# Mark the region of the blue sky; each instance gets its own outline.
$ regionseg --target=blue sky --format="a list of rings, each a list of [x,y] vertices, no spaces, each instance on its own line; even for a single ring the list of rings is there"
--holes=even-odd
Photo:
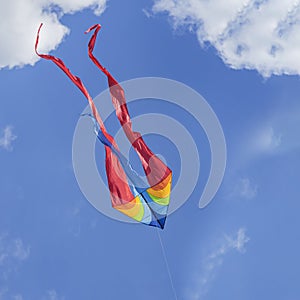
[[[173,79],[188,85],[204,97],[217,115],[223,129],[227,146],[227,167],[221,187],[212,202],[205,209],[199,209],[198,204],[209,173],[210,157],[209,144],[202,129],[179,110],[169,110],[163,106],[132,106],[131,111],[133,118],[154,111],[174,117],[187,128],[196,143],[201,161],[201,170],[196,188],[185,204],[169,217],[161,235],[173,283],[178,299],[194,300],[235,299],[254,299],[297,300],[300,294],[298,280],[300,273],[298,253],[300,249],[299,220],[299,169],[300,81],[299,5],[289,0],[284,6],[278,1],[257,1],[245,6],[240,0],[203,2],[190,0],[130,1],[109,0],[104,10],[105,1],[37,1],[33,4],[16,0],[0,4],[1,18],[0,80],[1,90],[0,133],[0,300],[154,299],[175,299],[157,232],[154,228],[112,220],[95,210],[81,192],[75,177],[72,165],[72,140],[77,121],[86,104],[84,97],[52,63],[39,60],[33,53],[34,37],[40,21],[44,22],[40,49],[62,58],[74,73],[81,77],[93,97],[107,88],[105,79],[86,57],[88,37],[82,34],[90,26],[99,22],[102,26],[95,53],[119,81],[151,76]],[[177,178],[181,167],[177,157],[170,149],[162,148],[177,146],[157,136],[148,135],[146,140],[154,150],[165,155]],[[99,172],[103,172],[103,148],[97,143],[96,149]],[[118,125],[109,119],[107,127],[115,132]],[[110,201],[108,191],[101,200]]]

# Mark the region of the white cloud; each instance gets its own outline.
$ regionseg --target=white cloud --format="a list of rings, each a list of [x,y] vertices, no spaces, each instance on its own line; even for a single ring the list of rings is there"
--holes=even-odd
[[[256,70],[264,76],[267,77],[273,74],[300,74],[300,62],[299,58],[300,48],[300,1],[292,0],[220,0],[201,1],[197,0],[156,0],[153,9],[153,13],[163,12],[167,13],[171,18],[175,27],[183,25],[188,27],[191,31],[195,31],[201,44],[208,43],[214,46],[225,63],[234,69],[252,69]]]
[[[39,51],[46,53],[56,48],[62,41],[64,37],[70,30],[60,23],[60,18],[67,13],[74,13],[80,11],[85,8],[89,8],[93,9],[94,13],[98,15],[104,11],[107,0],[35,0],[31,1],[17,0],[9,0],[11,1],[0,0],[0,38],[1,42],[0,57],[0,69],[5,67],[12,68],[18,66],[23,66],[27,64],[33,65],[39,59],[34,52],[34,47],[37,30],[41,21],[45,24],[40,40]]]
[[[245,245],[249,242],[250,238],[246,234],[245,228],[239,228],[235,234],[231,235],[225,235],[221,240],[217,247],[206,256],[201,262],[201,272],[196,274],[194,280],[194,286],[191,290],[190,288],[187,298],[191,300],[198,300],[202,298],[208,291],[213,281],[217,274],[218,269],[222,266],[225,256],[232,251],[236,251],[239,253],[245,253],[246,251]]]
[[[10,126],[6,126],[3,131],[3,135],[0,139],[0,148],[2,148],[6,150],[11,151],[12,149],[12,143],[15,139],[16,141],[17,136],[15,136],[12,132],[12,127]]]

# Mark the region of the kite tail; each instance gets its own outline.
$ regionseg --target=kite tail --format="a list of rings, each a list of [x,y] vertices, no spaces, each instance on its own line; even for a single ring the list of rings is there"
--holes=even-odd
[[[87,33],[94,30],[92,37],[90,39],[88,46],[88,53],[90,58],[93,62],[107,77],[112,101],[115,108],[117,117],[127,137],[139,156],[141,161],[150,186],[156,186],[156,189],[163,189],[165,184],[171,181],[171,171],[149,148],[144,141],[140,133],[132,131],[132,125],[126,102],[124,91],[117,81],[106,68],[105,69],[93,54],[95,44],[98,33],[101,27],[98,23],[88,29],[85,33]]]
[[[38,53],[37,49],[39,41],[39,36],[41,28],[44,24],[42,22],[39,27],[36,39],[35,47],[35,51],[38,56],[44,59],[49,60],[50,60],[56,64],[70,79],[80,90],[84,95],[87,99],[91,108],[92,112],[96,119],[99,124],[100,128],[105,132],[106,132],[104,125],[98,112],[94,104],[92,99],[87,90],[83,84],[80,78],[72,74],[69,69],[65,66],[64,62],[60,59],[51,55],[42,54]]]
[[[108,184],[110,191],[113,206],[123,205],[131,201],[135,197],[132,193],[127,181],[127,177],[123,169],[117,156],[113,153],[112,148],[105,144],[106,160],[106,169]],[[55,63],[70,79],[80,90],[84,95],[87,99],[91,108],[93,116],[94,116],[98,123],[102,134],[109,143],[115,149],[118,151],[117,145],[112,136],[108,134],[106,130],[103,122],[100,116],[92,99],[87,90],[83,84],[80,78],[72,74],[70,70],[66,66],[62,60],[54,56],[50,55],[42,54],[38,53],[37,49],[39,40],[39,35],[41,28],[43,24],[41,24],[38,30],[35,46],[35,51],[38,56],[44,59],[49,60]]]

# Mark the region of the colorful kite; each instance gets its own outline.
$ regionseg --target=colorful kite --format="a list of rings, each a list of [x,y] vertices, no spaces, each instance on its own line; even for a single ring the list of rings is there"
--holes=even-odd
[[[149,148],[144,141],[140,133],[133,131],[130,116],[127,108],[124,91],[117,81],[113,77],[99,62],[93,55],[93,51],[96,39],[101,26],[97,24],[88,29],[86,33],[95,30],[89,42],[88,49],[89,56],[98,68],[107,76],[111,97],[116,113],[118,119],[128,139],[140,158],[145,173],[147,178],[147,185],[142,179],[133,169],[128,161],[121,153],[113,137],[107,133],[103,122],[91,97],[79,77],[73,75],[62,60],[51,55],[39,54],[37,50],[39,39],[39,34],[43,24],[41,24],[38,30],[35,46],[35,51],[37,55],[44,59],[50,60],[56,64],[71,80],[81,91],[87,99],[91,109],[92,114],[90,115],[93,119],[95,124],[95,130],[98,138],[105,146],[106,159],[105,159],[107,179],[111,197],[112,206],[119,211],[137,221],[145,224],[163,229],[165,224],[170,198],[172,176],[172,172]]]

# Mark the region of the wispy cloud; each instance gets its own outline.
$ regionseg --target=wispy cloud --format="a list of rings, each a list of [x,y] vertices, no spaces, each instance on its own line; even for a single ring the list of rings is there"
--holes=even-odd
[[[246,251],[246,247],[245,249],[246,244],[250,241],[250,239],[246,234],[246,229],[244,228],[240,228],[235,235],[236,236],[231,236],[225,235],[225,238],[227,242],[227,250],[229,250],[233,249],[239,252],[240,253],[245,253]]]
[[[13,147],[12,146],[13,141],[17,139],[17,136],[13,134],[12,129],[13,129],[12,126],[6,126],[3,131],[2,133],[2,137],[0,139],[0,148],[2,148],[8,151],[12,151]]]
[[[8,288],[4,287],[6,288],[0,288],[0,300],[23,300],[23,296],[20,294],[16,294],[10,293]]]
[[[193,279],[194,286],[190,288],[186,299],[193,300],[199,300],[203,298],[205,294],[207,294],[210,288],[213,281],[217,275],[217,272],[223,264],[225,258],[227,254],[233,251],[237,251],[239,253],[246,253],[246,245],[250,239],[246,234],[246,228],[240,228],[235,234],[229,235],[224,235],[215,248],[206,256],[201,260],[201,265],[200,272],[196,272]]]
[[[274,109],[273,116],[261,122],[251,122],[256,126],[251,125],[247,130],[247,132],[240,133],[240,135],[245,137],[244,140],[239,140],[234,155],[234,160],[233,164],[245,166],[262,157],[271,156],[286,155],[291,151],[300,149],[300,137],[298,129],[300,125],[300,108],[296,107],[292,109],[278,108]]]
[[[41,299],[43,300],[64,300],[65,298],[58,295],[58,293],[54,290],[50,290],[48,291],[47,291],[46,295]]]
[[[1,45],[0,54],[0,69],[6,67],[11,68],[28,64],[32,65],[39,59],[34,52],[34,48],[35,38],[39,24],[42,22],[45,24],[40,42],[40,50],[43,52],[48,52],[56,48],[62,41],[65,35],[69,33],[69,29],[62,24],[60,20],[64,14],[71,14],[82,10],[86,8],[91,8],[96,15],[100,15],[104,10],[106,5],[106,0],[80,0],[75,1],[65,0],[38,0],[32,1],[14,0],[8,1],[1,1],[0,17],[1,21],[0,34]]]
[[[298,104],[296,106],[290,107],[278,108],[274,109],[273,115],[268,121],[269,125],[260,125],[260,126],[252,140],[252,144],[257,146],[257,148],[273,154],[282,154],[287,153],[292,150],[299,149],[300,147],[300,137],[298,129],[300,125],[300,108]],[[256,143],[254,139],[261,138],[257,140],[259,141],[264,139],[266,143]]]
[[[68,230],[75,238],[79,238],[81,234],[82,224],[82,220],[81,216],[82,212],[81,211],[82,209],[81,204],[82,206],[81,202],[77,202],[73,204],[73,207],[70,207],[67,211],[66,217],[68,221]]]
[[[4,296],[7,294],[8,290],[7,288],[1,287],[0,290],[0,300],[5,300]]]
[[[275,129],[271,126],[263,126],[257,130],[254,136],[250,142],[252,147],[254,151],[261,153],[265,153],[269,152],[270,153],[276,151],[280,146],[282,142],[282,134],[280,133],[275,133]]]
[[[30,253],[30,247],[24,245],[22,240],[19,238],[13,240],[13,246],[11,250],[11,256],[20,261],[24,261],[25,260],[29,257]]]
[[[19,294],[12,296],[12,300],[23,300],[23,296]]]
[[[18,268],[20,264],[29,258],[30,254],[30,246],[25,246],[23,241],[19,238],[12,238],[7,234],[0,234],[0,270],[1,274],[0,275],[3,279],[7,279],[10,273]]]
[[[232,193],[231,193],[230,197],[237,197],[247,199],[252,199],[256,197],[258,190],[258,185],[255,184],[251,182],[252,181],[248,178],[240,178],[237,182]]]
[[[188,0],[156,0],[152,10],[156,13],[165,11],[171,18],[175,27],[184,26],[195,32],[201,45],[208,43],[215,47],[219,55],[227,65],[234,69],[252,69],[256,70],[264,76],[267,77],[273,74],[300,74],[300,62],[299,58],[300,46],[299,26],[300,18],[300,5],[299,1],[289,0],[274,0],[270,1],[264,0],[253,1],[235,0],[220,1],[218,0],[202,1]]]

